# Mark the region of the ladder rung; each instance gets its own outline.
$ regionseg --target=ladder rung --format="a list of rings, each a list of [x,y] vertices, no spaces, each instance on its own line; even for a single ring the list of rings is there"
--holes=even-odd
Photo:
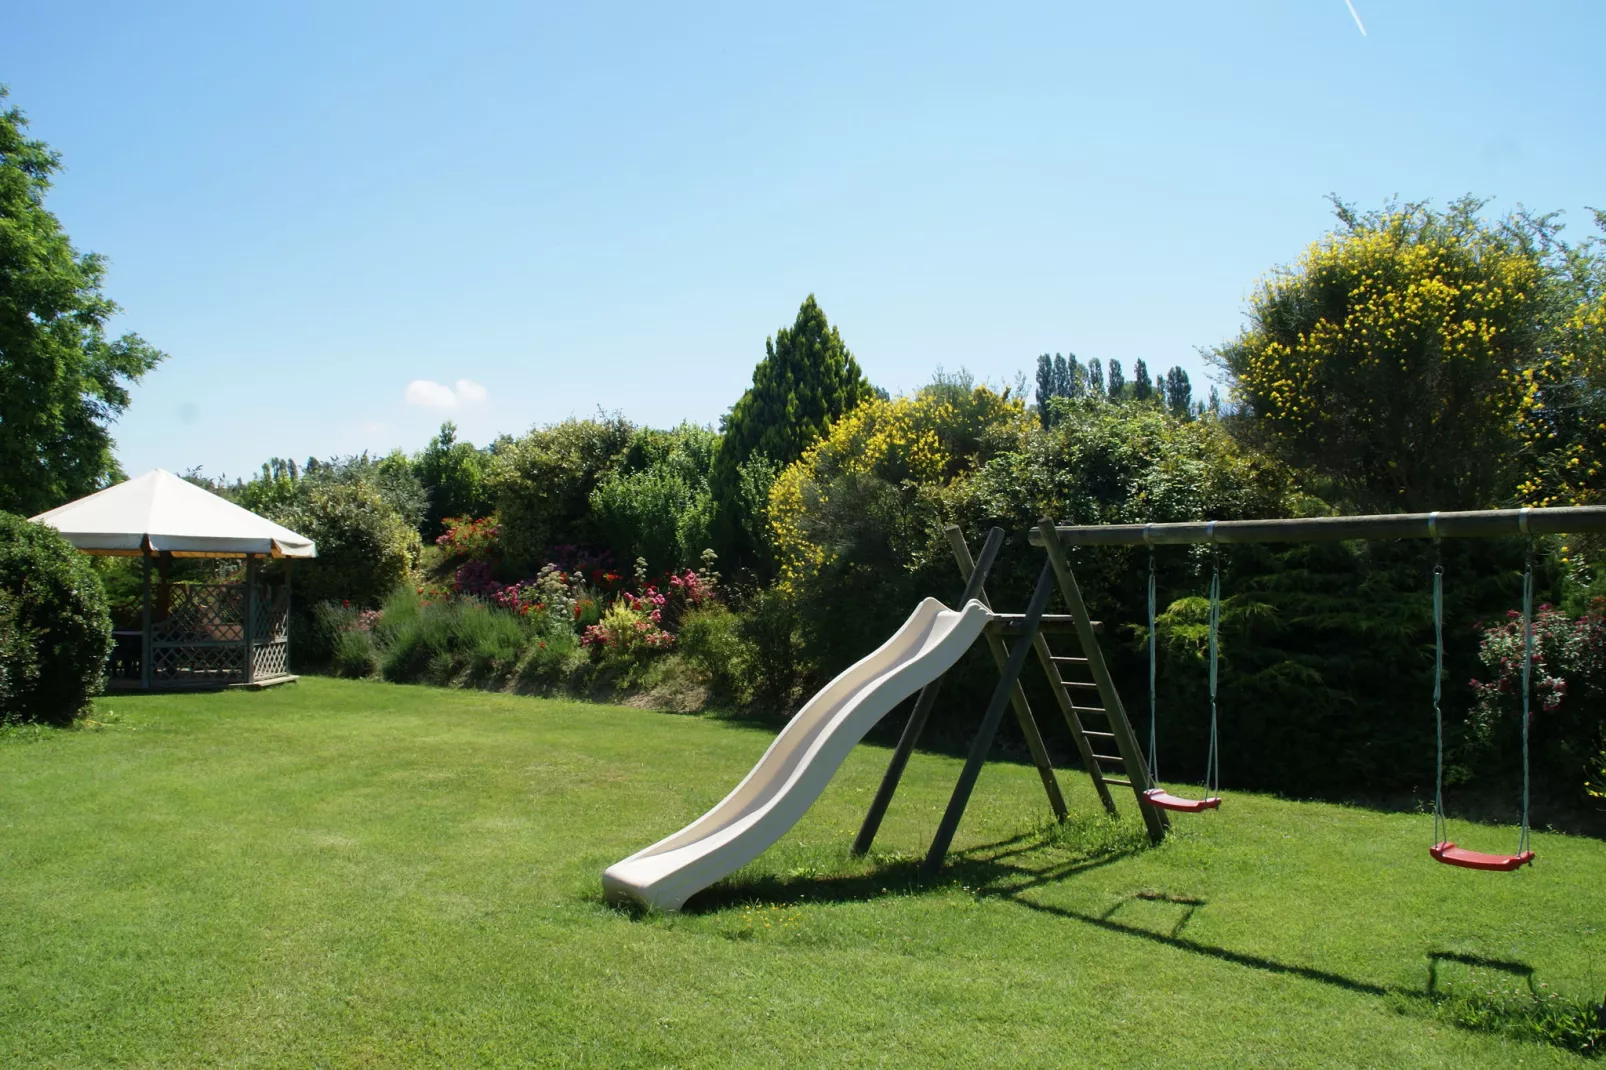
[[[1061,679],[1059,682],[1062,686],[1083,689],[1090,689],[1097,690],[1098,686],[1095,682],[1079,681],[1068,681]]]
[[[1108,732],[1088,730],[1084,730],[1083,735],[1089,737],[1095,737],[1114,740],[1116,738],[1114,733]]]
[[[1024,629],[1024,614],[1012,613],[999,613],[993,615],[994,622],[1005,636],[1020,635]],[[1040,630],[1044,632],[1066,632],[1074,630],[1075,618],[1065,614],[1046,614],[1041,619]],[[1099,621],[1090,621],[1093,632],[1102,632],[1103,624]]]
[[[1120,763],[1124,764],[1124,760],[1117,756],[1102,755],[1094,753],[1092,757],[1100,761],[1115,763]]]
[[[1134,787],[1132,782],[1125,779],[1110,777],[1102,777],[1104,783],[1128,787]]]
[[[1066,664],[1086,664],[1088,659],[1084,657],[1070,656],[1055,656],[1051,655],[1051,662]]]
[[[1093,707],[1082,707],[1071,704],[1071,710],[1077,713],[1093,713],[1108,716],[1107,710],[1103,708]]]

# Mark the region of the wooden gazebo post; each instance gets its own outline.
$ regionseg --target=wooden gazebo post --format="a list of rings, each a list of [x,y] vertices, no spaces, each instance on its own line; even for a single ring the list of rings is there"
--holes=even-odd
[[[256,589],[255,585],[258,573],[258,559],[255,555],[246,554],[244,613],[242,629],[244,648],[244,682],[248,685],[255,683],[255,650],[256,640],[255,627]]]
[[[145,539],[142,545],[142,607],[141,630],[141,687],[147,691],[153,687],[153,662],[151,576],[151,561],[149,540]]]

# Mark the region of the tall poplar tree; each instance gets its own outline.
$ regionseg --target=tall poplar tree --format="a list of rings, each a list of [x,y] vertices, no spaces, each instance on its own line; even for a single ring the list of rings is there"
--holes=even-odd
[[[792,328],[780,328],[773,339],[766,339],[766,356],[755,368],[752,384],[723,420],[723,437],[714,465],[711,483],[718,510],[717,522],[724,555],[738,564],[762,564],[761,531],[750,521],[764,503],[756,500],[764,488],[750,487],[752,470],[761,466],[773,474],[800,457],[843,414],[874,395],[874,389],[811,293],[800,307]]]
[[[1113,401],[1122,400],[1126,393],[1126,382],[1124,370],[1119,360],[1111,358],[1108,363],[1108,380],[1107,395]]]
[[[56,217],[43,204],[61,158],[43,142],[27,138],[24,113],[14,107],[0,112],[0,510],[31,515],[95,491],[119,475],[108,426],[124,412],[130,400],[127,389],[165,357],[133,333],[109,340],[104,328],[119,308],[101,293],[105,264],[99,255],[75,251]],[[0,101],[9,94],[0,85]]]
[[[1135,363],[1133,371],[1132,394],[1134,400],[1141,402],[1149,401],[1153,394],[1153,387],[1145,360],[1138,358]]]

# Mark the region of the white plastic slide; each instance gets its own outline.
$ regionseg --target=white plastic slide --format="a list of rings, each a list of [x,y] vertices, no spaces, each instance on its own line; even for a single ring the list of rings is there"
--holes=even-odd
[[[720,803],[684,829],[609,867],[603,874],[605,897],[616,902],[633,900],[661,910],[677,910],[692,895],[754,859],[793,826],[820,795],[854,745],[901,701],[937,678],[976,641],[991,614],[975,599],[956,612],[933,598],[926,598],[888,642],[840,674],[809,701],[777,736],[753,770]]]

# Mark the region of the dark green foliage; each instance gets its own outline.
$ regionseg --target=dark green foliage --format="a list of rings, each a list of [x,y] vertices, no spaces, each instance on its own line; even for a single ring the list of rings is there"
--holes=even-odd
[[[1112,358],[1108,363],[1108,375],[1107,396],[1112,400],[1123,400],[1127,393],[1127,385],[1124,371],[1120,362]]]
[[[119,476],[108,427],[129,406],[128,388],[165,357],[133,333],[109,340],[104,330],[119,308],[101,293],[106,264],[99,255],[76,253],[56,217],[43,206],[60,158],[42,142],[26,137],[26,119],[17,108],[0,111],[0,508],[28,515],[50,509],[97,490]],[[0,102],[8,94],[0,85]]]
[[[758,681],[753,680],[753,652],[742,632],[743,619],[727,607],[716,603],[690,610],[682,619],[676,645],[680,654],[708,678],[712,698],[716,701],[740,704],[750,698]]]
[[[385,601],[380,621],[374,632],[382,678],[394,682],[449,683],[463,674],[476,683],[498,683],[509,678],[518,666],[520,657],[537,628],[528,619],[473,599],[451,599],[425,603],[405,587]]]
[[[1192,414],[1192,392],[1188,374],[1179,366],[1173,366],[1164,377],[1163,402],[1174,417],[1187,418]]]
[[[712,458],[718,447],[718,435],[711,430],[687,424],[670,431],[638,429],[619,459],[617,467],[600,480],[588,499],[597,533],[620,562],[644,558],[653,574],[695,565],[709,545],[714,508],[707,480]]]
[[[484,458],[471,443],[457,441],[455,424],[449,421],[441,425],[439,432],[413,460],[412,470],[428,501],[421,532],[425,540],[432,541],[443,532],[445,518],[474,518],[486,515],[491,510],[484,486]]]
[[[296,603],[311,606],[323,601],[348,602],[354,607],[372,608],[408,576],[422,549],[417,530],[402,519],[376,488],[365,482],[341,483],[314,483],[290,505],[275,512],[272,519],[315,541],[318,558],[293,565]]]
[[[739,636],[748,651],[751,688],[756,697],[767,702],[774,713],[780,713],[793,697],[805,671],[805,659],[802,625],[795,602],[776,590],[762,589],[752,593],[740,606]]]
[[[1153,396],[1153,385],[1150,380],[1147,365],[1143,359],[1139,358],[1135,363],[1133,371],[1133,380],[1131,386],[1131,398],[1138,402],[1148,402]]]
[[[1087,395],[1094,397],[1103,397],[1105,393],[1104,372],[1102,364],[1098,358],[1092,358],[1086,363],[1084,378]]]
[[[1431,790],[1435,759],[1432,708],[1431,544],[1404,542],[1222,547],[1223,589],[1220,695],[1223,782],[1310,796]],[[1197,780],[1203,769],[1208,713],[1203,594],[1208,583],[1208,555],[1175,548],[1159,550],[1161,619],[1160,723],[1163,773]],[[1521,551],[1502,543],[1460,543],[1442,548],[1447,573],[1445,710],[1454,784],[1472,772],[1464,764],[1470,678],[1476,673],[1474,620],[1507,599]],[[1131,707],[1147,709],[1140,627],[1121,659]],[[1126,620],[1142,621],[1142,593],[1138,580],[1107,588]],[[1140,579],[1140,551],[1130,551],[1132,577]]]
[[[801,456],[805,449],[826,433],[833,421],[872,395],[872,389],[854,358],[811,294],[801,306],[792,327],[779,329],[774,339],[766,340],[766,358],[755,367],[752,385],[722,421],[723,440],[714,464],[712,486],[719,513],[722,560],[753,564],[763,547],[750,541],[751,524],[747,522],[741,485],[741,467],[757,453],[781,469]]]
[[[1054,414],[1058,411],[1052,403],[1056,399],[1074,399],[1084,392],[1083,371],[1076,356],[1073,352],[1069,357],[1059,354],[1043,354],[1038,359],[1036,402],[1039,421],[1045,429],[1052,425]]]
[[[101,689],[105,664],[112,646],[111,623],[98,577],[85,558],[55,530],[0,511],[0,701],[0,721],[37,721],[56,724],[71,723]]]
[[[635,429],[619,415],[602,415],[595,419],[571,420],[535,430],[499,448],[486,483],[503,528],[503,548],[509,568],[531,573],[546,561],[549,549],[561,545],[591,545],[601,540],[590,512],[590,495],[615,467],[634,437]]]
[[[1053,359],[1049,354],[1045,353],[1038,356],[1036,375],[1036,403],[1040,421],[1045,428],[1049,425],[1049,401],[1059,395]]]

